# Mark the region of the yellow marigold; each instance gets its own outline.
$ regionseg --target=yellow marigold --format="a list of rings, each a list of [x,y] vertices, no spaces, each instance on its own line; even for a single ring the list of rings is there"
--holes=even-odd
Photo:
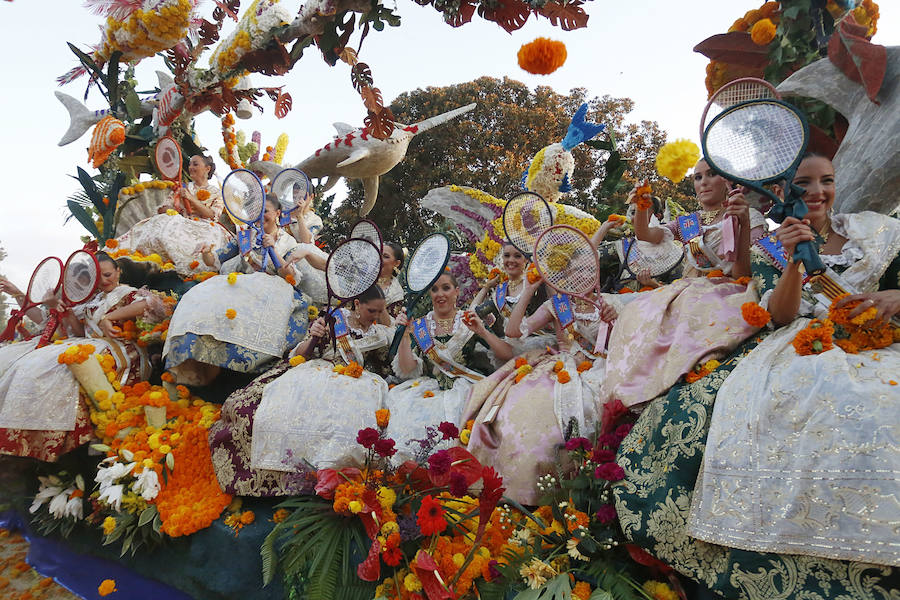
[[[761,46],[765,46],[772,42],[776,34],[776,25],[768,18],[763,18],[756,22],[753,26],[750,32],[751,38],[754,43]]]
[[[240,516],[240,522],[244,525],[248,525],[252,524],[255,520],[255,514],[252,510],[248,510],[243,512]]]
[[[229,320],[233,320],[236,316],[236,310],[232,308],[230,308],[226,310],[226,316]]]
[[[317,307],[311,304],[308,308],[308,317],[310,321],[315,320],[319,315],[319,311]]]
[[[276,523],[280,523],[287,519],[291,512],[287,509],[282,508],[277,510],[273,515],[272,521]]]
[[[236,282],[238,274],[234,272],[230,273],[229,273],[227,277],[227,281],[230,285],[234,285]]]
[[[289,363],[292,367],[297,366],[306,362],[306,359],[302,356],[298,355],[290,358]]]
[[[529,43],[522,45],[517,54],[519,66],[524,70],[533,74],[547,75],[554,72],[565,63],[567,56],[565,43],[540,37]]]
[[[379,409],[375,411],[375,413],[377,426],[380,428],[385,428],[388,426],[390,417],[390,409]]]
[[[98,591],[99,595],[104,597],[117,591],[115,581],[110,579],[104,579],[98,587]]]
[[[674,590],[665,583],[657,581],[648,581],[643,584],[643,588],[646,593],[655,600],[678,600],[679,596]]]
[[[407,574],[403,581],[403,584],[407,591],[412,592],[416,592],[422,590],[422,585],[419,579],[413,572]]]
[[[467,445],[470,439],[471,433],[471,429],[463,429],[460,433],[459,440],[463,445]]]
[[[656,158],[656,166],[659,174],[676,183],[680,182],[691,168],[696,164],[700,157],[700,151],[696,144],[686,139],[680,139],[665,144],[660,150]]]
[[[102,525],[103,532],[106,536],[110,534],[116,529],[116,520],[113,516],[109,516],[104,519]]]

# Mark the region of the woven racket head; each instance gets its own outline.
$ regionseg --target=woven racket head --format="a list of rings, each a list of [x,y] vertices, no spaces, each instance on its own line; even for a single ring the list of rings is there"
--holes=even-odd
[[[34,271],[29,282],[26,294],[29,303],[34,304],[39,303],[50,294],[57,292],[61,284],[62,279],[63,267],[62,261],[56,257],[48,257],[41,261]]]
[[[265,206],[265,193],[263,185],[257,176],[249,170],[243,169],[237,169],[228,174],[223,182],[222,190],[225,207],[232,216],[245,223],[253,223],[261,220]]]
[[[417,293],[427,289],[443,272],[450,255],[450,245],[449,240],[443,233],[434,233],[424,238],[414,250],[409,260],[406,275],[407,285],[410,292]]]
[[[546,283],[556,290],[571,295],[585,296],[597,287],[599,272],[597,253],[587,236],[579,230],[565,225],[556,225],[547,229],[540,235],[535,244],[533,259],[536,267]]]
[[[277,197],[283,213],[288,213],[296,209],[301,202],[305,199],[311,187],[309,178],[305,173],[295,168],[286,168],[279,172],[272,181],[271,188],[273,194]]]
[[[95,256],[91,253],[84,250],[78,250],[70,255],[66,262],[63,274],[63,298],[70,304],[78,304],[85,301],[93,295],[99,283],[99,265]]]
[[[734,106],[724,111],[713,119],[707,128],[702,141],[704,154],[713,169],[731,180],[753,186],[780,180],[799,163],[806,148],[809,134],[806,122],[799,110],[784,102],[776,100],[752,100]]]
[[[502,220],[505,234],[508,240],[521,252],[527,256],[531,256],[536,240],[544,230],[553,225],[553,218],[548,203],[538,194],[531,192],[522,192],[512,197],[505,205]]]
[[[684,256],[684,249],[682,245],[676,242],[664,242],[652,246],[652,251],[644,252],[633,238],[623,241],[626,245],[626,253],[625,268],[633,277],[637,277],[644,269],[653,277],[664,275],[672,271],[682,260]]]
[[[373,221],[366,219],[362,219],[355,224],[352,228],[349,237],[363,239],[370,241],[381,251],[383,245],[383,241],[381,233],[378,227]]]
[[[368,289],[376,282],[381,270],[381,253],[370,241],[361,239],[349,239],[337,246],[334,251],[330,254],[326,264],[326,279],[329,295],[344,301],[350,300]]]
[[[780,100],[780,96],[772,84],[762,79],[749,77],[736,79],[721,86],[710,98],[702,114],[700,125],[700,133],[701,139],[708,123],[724,110],[745,101],[771,98]]]

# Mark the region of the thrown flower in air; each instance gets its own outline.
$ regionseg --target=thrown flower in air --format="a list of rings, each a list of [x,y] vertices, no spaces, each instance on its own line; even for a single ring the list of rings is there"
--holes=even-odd
[[[116,587],[115,581],[111,579],[104,579],[98,588],[99,595],[104,597],[108,595],[118,591]]]
[[[547,75],[552,73],[565,63],[567,56],[565,43],[540,37],[520,48],[517,55],[519,66],[524,70],[533,74]]]
[[[696,164],[700,157],[700,151],[696,144],[686,139],[680,139],[666,144],[660,149],[656,159],[656,166],[659,174],[676,183],[680,182],[685,176],[688,170]]]

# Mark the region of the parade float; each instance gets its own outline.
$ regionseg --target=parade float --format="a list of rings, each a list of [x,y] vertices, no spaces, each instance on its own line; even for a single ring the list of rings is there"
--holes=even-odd
[[[126,357],[112,346],[57,336],[47,348],[78,383],[80,422],[41,462],[10,462],[10,490],[2,496],[4,525],[25,530],[35,549],[28,562],[83,597],[260,598],[606,600],[686,598],[685,579],[660,555],[629,540],[635,519],[620,522],[614,491],[626,473],[615,459],[636,418],[618,401],[608,401],[591,436],[569,428],[557,464],[534,482],[538,502],[527,507],[509,497],[496,465],[481,463],[468,449],[474,423],[423,422],[414,459],[397,460],[397,448],[408,441],[388,436],[392,413],[383,408],[358,416],[365,423],[347,451],[362,460],[326,468],[300,461],[289,472],[296,495],[242,498],[222,491],[212,456],[210,430],[221,417],[223,397],[247,379],[188,387],[174,369],[126,374]],[[309,2],[293,15],[276,0],[216,2],[208,17],[193,0],[89,3],[107,18],[100,43],[89,53],[69,44],[80,65],[60,78],[60,83],[87,82],[109,100],[109,107],[93,111],[68,94],[56,92],[71,121],[59,144],[70,143],[92,130],[86,168],[76,167],[81,190],[67,205],[87,233],[83,246],[138,266],[137,273],[157,286],[158,314],[128,319],[118,333],[148,358],[165,351],[174,309],[186,291],[213,278],[224,291],[245,285],[244,275],[219,275],[202,257],[187,261],[176,251],[137,241],[151,222],[162,231],[184,220],[189,236],[223,244],[242,228],[235,218],[206,222],[183,214],[182,187],[201,198],[205,182],[194,177],[189,157],[205,153],[192,134],[192,120],[211,112],[222,121],[224,147],[219,155],[231,169],[247,168],[270,185],[286,164],[286,134],[263,152],[261,135],[236,132],[235,117],[248,119],[265,96],[283,117],[293,103],[286,85],[255,87],[253,77],[286,75],[313,43],[331,66],[343,61],[368,114],[362,127],[337,124],[338,136],[296,165],[326,191],[342,176],[363,180],[363,216],[376,204],[379,178],[403,160],[412,137],[478,108],[469,105],[407,125],[398,123],[350,41],[358,26],[364,35],[400,23],[390,8],[376,2]],[[868,42],[877,27],[877,4],[863,3],[768,2],[739,19],[723,38],[707,40],[698,49],[712,58],[706,77],[710,94],[736,77],[764,77],[808,108],[822,144],[847,165],[867,164],[844,197],[849,206],[887,213],[897,208],[897,50]],[[546,199],[553,224],[568,225],[591,237],[607,220],[565,201],[573,176],[575,147],[603,153],[608,166],[602,188],[610,194],[621,188],[626,164],[612,132],[592,121],[585,104],[572,115],[570,125],[522,166],[521,189]],[[507,200],[469,186],[461,173],[459,182],[430,190],[420,203],[462,234],[447,268],[474,290],[499,267]],[[587,25],[581,2],[498,2],[433,3],[451,26],[460,27],[477,15],[511,32],[535,13],[568,30]],[[759,581],[731,582],[733,598],[767,598],[798,585],[790,575],[759,565]],[[866,579],[841,598],[892,597],[893,568],[847,563]],[[170,72],[159,72],[157,93],[139,95],[134,65],[161,53]],[[680,180],[696,158],[679,150],[659,172]],[[304,298],[301,311],[303,332],[324,307]],[[329,377],[360,378],[361,367],[352,360]],[[607,251],[612,271],[621,276],[622,244]],[[533,370],[528,360],[519,357],[514,365],[516,385]],[[684,379],[697,381],[718,368],[712,359]],[[572,378],[561,360],[552,375],[562,385]],[[217,316],[226,323],[243,317],[238,307]],[[296,355],[283,370],[304,369],[305,358]],[[830,597],[825,576],[814,598]],[[3,349],[14,354],[31,341],[22,340]],[[873,165],[870,147],[878,145],[880,162]],[[815,579],[815,568],[805,567],[802,577]],[[877,131],[865,125],[873,120],[886,125]],[[0,576],[0,589],[16,585]],[[706,558],[725,561],[716,549]],[[546,59],[557,66],[565,56]]]

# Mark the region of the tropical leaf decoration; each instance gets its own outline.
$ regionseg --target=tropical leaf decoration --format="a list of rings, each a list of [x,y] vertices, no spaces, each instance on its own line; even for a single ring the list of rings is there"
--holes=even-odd
[[[90,175],[83,169],[78,166],[76,179],[80,182],[84,192],[78,192],[66,202],[72,216],[97,240],[102,247],[106,240],[115,237],[115,217],[118,195],[124,183],[125,175],[120,172],[110,173],[113,179],[102,190]],[[102,218],[103,227],[101,231],[93,217],[93,213]]]

